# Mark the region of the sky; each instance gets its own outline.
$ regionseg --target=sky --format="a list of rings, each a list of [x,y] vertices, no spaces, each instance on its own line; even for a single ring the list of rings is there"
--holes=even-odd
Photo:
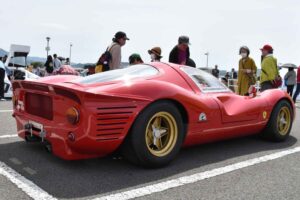
[[[300,0],[251,0],[246,1],[240,0],[211,0],[207,1],[201,0],[63,0],[0,0],[1,5],[0,10],[0,48],[9,50],[10,44],[21,44],[31,46],[30,56],[46,57],[46,37],[50,37],[51,54],[56,53],[61,56],[68,57],[70,45],[72,42],[72,62],[95,62],[110,44],[113,36],[117,31],[125,31],[130,40],[122,49],[122,61],[127,62],[131,53],[139,53],[145,62],[151,61],[147,50],[159,45],[162,49],[163,61],[168,61],[170,51],[177,43],[179,35],[186,35],[190,37],[191,47],[190,45],[191,58],[195,60],[197,67],[206,67],[206,61],[205,53],[209,51],[208,63],[211,68],[216,64],[222,69],[237,68],[239,57],[238,53],[240,46],[247,45],[251,52],[250,56],[255,60],[260,69],[260,48],[265,44],[271,44],[274,49],[274,54],[280,63],[294,63],[300,66]]]

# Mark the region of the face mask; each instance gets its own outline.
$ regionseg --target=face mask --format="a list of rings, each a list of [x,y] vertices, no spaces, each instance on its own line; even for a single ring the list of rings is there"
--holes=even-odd
[[[151,60],[156,60],[156,55],[152,53],[150,56],[151,56]]]
[[[247,53],[241,53],[242,58],[246,58],[247,57]]]

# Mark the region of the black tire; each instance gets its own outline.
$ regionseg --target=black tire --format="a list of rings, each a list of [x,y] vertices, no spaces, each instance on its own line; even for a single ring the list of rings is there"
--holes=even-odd
[[[122,146],[121,151],[125,158],[134,163],[141,166],[154,168],[155,167],[161,167],[166,165],[170,163],[175,157],[178,153],[181,147],[185,137],[184,128],[182,117],[179,111],[173,103],[169,101],[161,101],[154,103],[149,106],[139,114],[132,127]],[[177,137],[172,140],[173,141],[169,148],[169,151],[167,151],[166,155],[161,155],[157,156],[155,152],[156,147],[153,142],[152,146],[147,144],[147,142],[151,142],[147,136],[147,134],[153,134],[153,141],[155,136],[154,131],[149,131],[149,127],[152,122],[155,118],[154,117],[161,113],[172,116],[171,118],[175,120],[177,129]],[[169,128],[169,132],[170,133],[166,134],[169,139],[171,134],[171,128]],[[165,144],[169,144],[167,139]],[[163,142],[160,142],[162,147]],[[163,117],[160,121],[165,119]],[[175,124],[174,127],[175,130]]]
[[[286,140],[289,136],[292,127],[293,119],[293,110],[291,104],[286,100],[281,100],[281,101],[277,103],[272,112],[270,118],[266,127],[261,134],[261,136],[265,139],[277,142],[282,142]],[[287,123],[286,123],[288,127],[286,127],[283,132],[282,130],[281,132],[280,127],[278,120],[279,116],[284,109],[286,113],[286,115],[289,115],[289,119]]]

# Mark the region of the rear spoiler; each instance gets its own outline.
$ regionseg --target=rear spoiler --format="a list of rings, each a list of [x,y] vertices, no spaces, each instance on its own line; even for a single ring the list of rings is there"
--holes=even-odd
[[[15,81],[12,83],[13,89],[14,92],[19,89],[24,89],[34,91],[36,91],[48,93],[53,93],[60,96],[63,96],[72,100],[80,104],[82,103],[78,95],[77,96],[78,91],[71,88],[67,88],[62,86],[56,85],[51,85],[47,83],[47,86],[46,84],[42,84],[38,82],[28,81],[23,81],[17,80],[19,81]]]

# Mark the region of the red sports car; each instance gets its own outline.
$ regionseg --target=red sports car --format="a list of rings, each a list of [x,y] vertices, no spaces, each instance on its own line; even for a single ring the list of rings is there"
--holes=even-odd
[[[45,143],[55,155],[67,160],[82,159],[105,156],[119,150],[128,160],[144,166],[157,167],[165,165],[174,159],[182,146],[187,146],[210,142],[218,140],[254,134],[260,134],[264,137],[276,141],[284,141],[289,135],[295,115],[295,106],[287,93],[278,89],[266,91],[255,97],[239,96],[232,92],[218,80],[211,75],[199,69],[166,63],[152,63],[132,66],[124,69],[110,71],[85,77],[71,76],[54,76],[32,81],[15,81],[13,85],[14,99],[14,112],[19,136],[27,141],[40,141]]]

